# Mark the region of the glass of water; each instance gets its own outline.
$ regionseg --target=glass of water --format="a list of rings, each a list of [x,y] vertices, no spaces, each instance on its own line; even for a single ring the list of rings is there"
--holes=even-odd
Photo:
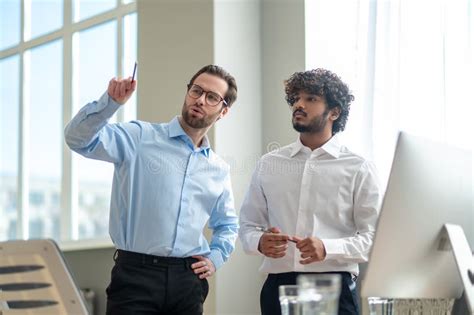
[[[299,289],[298,285],[280,285],[279,288],[279,297],[282,315],[301,315],[300,306],[298,300]]]
[[[394,313],[394,300],[392,299],[388,299],[376,297],[370,297],[368,298],[369,310],[369,314],[372,315],[393,315]]]
[[[300,306],[302,315],[318,314],[321,315],[337,315],[338,313],[339,298],[341,289],[341,276],[338,274],[309,274],[298,276],[297,281],[300,288],[299,295]]]

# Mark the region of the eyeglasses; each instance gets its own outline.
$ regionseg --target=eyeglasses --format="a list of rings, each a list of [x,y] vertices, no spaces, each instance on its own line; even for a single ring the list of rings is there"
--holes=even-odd
[[[194,84],[192,85],[188,85],[188,90],[187,94],[192,98],[197,99],[201,97],[203,93],[206,93],[205,98],[207,105],[212,106],[217,106],[221,101],[226,106],[227,106],[227,102],[218,94],[214,92],[210,91],[205,91],[198,85]]]

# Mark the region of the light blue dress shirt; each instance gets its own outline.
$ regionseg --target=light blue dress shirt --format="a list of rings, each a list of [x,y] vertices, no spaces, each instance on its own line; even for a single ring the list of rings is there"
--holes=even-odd
[[[208,257],[218,269],[229,257],[234,248],[238,229],[238,221],[235,211],[229,170],[229,166],[210,149],[208,139],[204,138],[202,147],[195,149],[192,141],[182,128],[177,118],[168,123],[156,124],[140,121],[125,123],[108,124],[108,119],[121,107],[106,93],[97,101],[84,106],[65,128],[65,138],[68,145],[72,150],[86,157],[114,163],[114,172],[110,210],[109,233],[114,243],[118,249],[161,256],[184,257],[195,255],[202,255]],[[203,235],[203,230],[207,222],[213,233],[210,245]]]

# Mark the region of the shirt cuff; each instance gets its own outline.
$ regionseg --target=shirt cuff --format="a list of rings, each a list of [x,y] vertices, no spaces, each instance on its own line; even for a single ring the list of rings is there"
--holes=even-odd
[[[255,232],[251,234],[248,239],[248,246],[252,254],[259,255],[264,256],[258,249],[259,243],[261,238],[264,233],[260,232]]]
[[[91,114],[98,114],[105,119],[107,119],[111,118],[120,107],[121,105],[116,102],[109,96],[108,92],[105,92],[99,99],[95,104],[95,106],[90,106],[87,111],[86,114],[87,116]]]
[[[223,261],[222,254],[217,250],[211,250],[211,253],[206,257],[211,260],[214,265],[215,268],[218,269],[224,264],[224,259]]]
[[[335,239],[320,239],[323,243],[325,248],[326,254],[325,260],[337,259],[343,255],[344,255],[344,248],[343,244],[344,243],[339,240]]]

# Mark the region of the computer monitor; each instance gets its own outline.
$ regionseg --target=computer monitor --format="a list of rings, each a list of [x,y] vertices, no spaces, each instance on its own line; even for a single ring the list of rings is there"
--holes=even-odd
[[[452,250],[440,250],[440,240],[443,236],[443,227],[447,222],[461,226],[466,237],[467,263],[474,269],[472,254],[474,247],[474,219],[472,177],[472,152],[456,148],[417,137],[401,132],[398,139],[391,171],[378,222],[373,245],[365,277],[362,283],[361,295],[365,297],[404,298],[459,298],[463,292],[463,285]],[[474,293],[474,286],[470,287]]]

